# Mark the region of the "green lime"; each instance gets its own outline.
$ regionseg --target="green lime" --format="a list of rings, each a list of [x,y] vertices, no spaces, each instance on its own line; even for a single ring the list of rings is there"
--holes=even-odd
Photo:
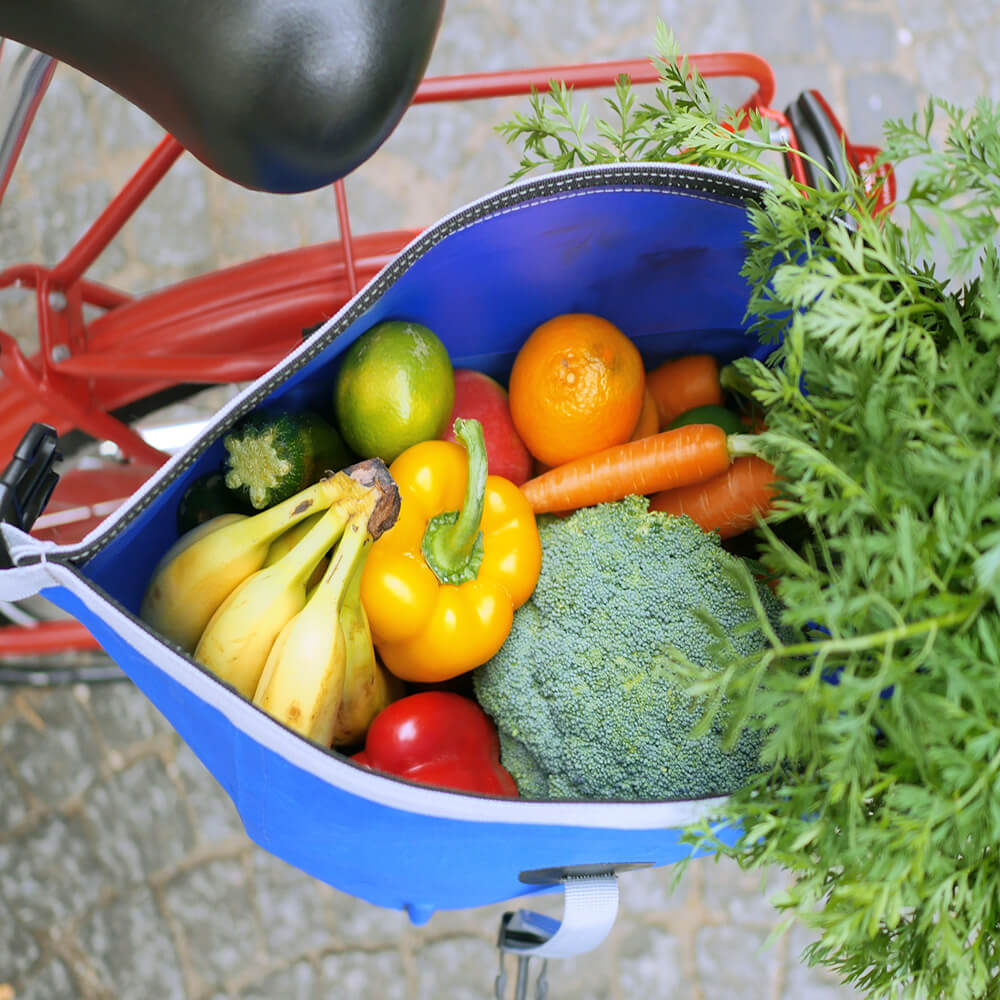
[[[440,437],[451,414],[454,400],[454,374],[447,351],[440,339],[428,328],[417,323],[404,321],[385,321],[365,332],[346,352],[334,387],[334,409],[341,432],[348,446],[362,458],[379,457],[388,464],[407,448],[421,441]]]
[[[694,424],[714,424],[720,427],[728,433],[735,433],[746,432],[747,428],[741,423],[737,415],[723,406],[715,404],[709,404],[694,408],[678,416],[668,427],[672,428]]]

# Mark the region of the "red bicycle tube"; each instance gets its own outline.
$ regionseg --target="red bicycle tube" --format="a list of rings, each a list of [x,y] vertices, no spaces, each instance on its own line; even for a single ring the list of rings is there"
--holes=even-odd
[[[133,295],[101,283],[82,278],[77,283],[83,302],[104,309],[111,309],[133,300]],[[50,274],[51,270],[40,265],[28,263],[14,264],[0,271],[0,289],[11,287],[37,288]]]
[[[578,89],[612,86],[620,75],[627,75],[635,84],[654,83],[659,79],[659,70],[650,59],[622,60],[573,65],[542,67],[532,69],[435,77],[425,79],[418,88],[413,104],[475,99],[526,94],[533,90],[548,91],[554,79]],[[775,78],[770,65],[761,57],[745,52],[691,54],[688,63],[704,77],[739,76],[750,78],[757,83],[757,89],[743,107],[760,107],[769,105],[775,94]]]
[[[769,108],[760,108],[759,111],[762,116],[776,123],[785,132],[786,142],[792,153],[786,158],[794,180],[804,187],[808,184],[807,178],[801,156],[801,152],[793,128],[787,118],[782,112]]]
[[[352,298],[358,291],[357,273],[349,216],[345,185],[343,179],[339,179],[334,184],[336,206],[349,293]]]
[[[0,626],[0,652],[5,656],[33,656],[64,652],[68,650],[96,650],[101,648],[99,644],[81,623],[74,620],[54,620],[30,626]]]
[[[185,149],[172,136],[166,135],[131,178],[62,260],[48,275],[53,288],[63,288],[77,281],[117,234]]]

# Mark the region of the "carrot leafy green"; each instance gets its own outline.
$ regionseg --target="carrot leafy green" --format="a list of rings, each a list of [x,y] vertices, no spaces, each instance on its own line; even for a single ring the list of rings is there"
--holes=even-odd
[[[701,676],[688,665],[693,690],[739,707],[731,722],[761,727],[768,770],[727,800],[726,815],[742,822],[743,835],[736,846],[716,845],[748,867],[782,865],[795,877],[775,903],[822,933],[806,953],[873,998],[994,997],[1000,964],[1000,268],[996,247],[1000,201],[1000,108],[985,99],[967,110],[933,99],[919,115],[885,125],[884,158],[912,178],[890,213],[878,211],[872,177],[806,190],[785,177],[781,159],[789,147],[758,114],[739,130],[740,113],[718,107],[696,69],[681,59],[673,36],[661,27],[657,39],[660,86],[642,103],[626,79],[619,80],[607,120],[591,123],[565,87],[532,97],[530,110],[499,127],[525,150],[519,172],[634,159],[698,163],[738,172],[767,183],[761,202],[749,205],[744,274],[752,288],[746,324],[757,336],[778,346],[767,362],[739,361],[738,371],[768,415],[760,446],[783,482],[774,519],[760,529],[760,562],[777,581],[786,624],[802,632],[802,640],[784,641],[772,630],[767,648],[745,656],[719,649],[724,670]]]

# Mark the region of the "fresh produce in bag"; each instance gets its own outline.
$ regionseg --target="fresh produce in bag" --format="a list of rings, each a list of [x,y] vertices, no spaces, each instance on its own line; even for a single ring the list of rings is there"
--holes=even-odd
[[[535,518],[522,492],[510,481],[487,474],[487,459],[481,423],[459,419],[454,427],[459,443],[438,440],[421,442],[404,451],[388,469],[401,491],[399,521],[373,547],[362,576],[362,599],[370,622],[375,645],[385,666],[402,680],[418,682],[444,681],[475,668],[495,653],[506,639],[515,609],[528,599],[538,578],[541,554]]]
[[[530,798],[631,799],[689,799],[731,793],[760,770],[761,734],[746,728],[730,741],[724,712],[700,733],[699,724],[708,704],[691,696],[685,665],[692,661],[707,671],[730,655],[746,656],[768,647],[768,631],[791,636],[779,623],[780,605],[766,587],[756,587],[755,598],[768,614],[767,632],[756,625],[754,612],[741,590],[742,579],[749,576],[743,561],[723,550],[717,535],[703,531],[689,519],[650,512],[646,498],[632,495],[625,500],[584,508],[565,518],[541,518],[542,570],[532,597],[515,612],[511,633],[499,652],[473,674],[476,698],[498,726],[502,763],[513,776],[522,795]]]
[[[255,412],[222,440],[226,450],[225,485],[256,510],[265,509],[297,493],[316,480],[326,471],[340,469],[349,463],[350,455],[337,430],[317,414],[306,411]]]
[[[346,742],[343,730],[337,734],[346,684],[356,698],[366,686],[375,695],[376,664],[367,622],[357,603],[361,569],[374,538],[371,523],[375,509],[383,495],[376,487],[348,505],[347,518],[326,571],[297,612],[288,618],[273,640],[252,696],[255,704],[307,738],[330,747],[335,741]],[[367,713],[371,719],[379,706],[372,705]],[[307,537],[322,530],[322,520]],[[344,611],[349,605],[351,611],[346,617]]]
[[[442,438],[446,440],[455,441],[454,425],[457,418],[476,419],[482,424],[490,474],[499,476],[519,485],[531,476],[533,464],[532,457],[517,432],[510,411],[508,394],[502,385],[488,375],[474,370],[462,369],[454,372],[455,399],[451,416]]]
[[[163,563],[153,574],[140,610],[141,617],[166,637],[187,651],[194,649],[213,615],[236,587],[264,565],[272,542],[284,531],[318,511],[327,509],[337,501],[355,490],[357,486],[344,472],[323,479],[287,500],[252,517],[245,517],[206,534]]]

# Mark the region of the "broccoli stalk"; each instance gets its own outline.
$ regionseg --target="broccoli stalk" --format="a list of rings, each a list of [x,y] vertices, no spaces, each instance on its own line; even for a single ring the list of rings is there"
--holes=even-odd
[[[722,549],[718,535],[703,532],[689,517],[650,512],[646,498],[633,496],[621,501],[585,508],[565,518],[541,518],[542,571],[533,597],[515,613],[511,634],[497,655],[473,673],[476,699],[498,726],[502,760],[525,798],[668,800],[729,794],[757,771],[762,734],[744,728],[733,744],[724,746],[725,711],[718,712],[705,736],[691,736],[706,707],[689,694],[673,663],[677,655],[705,668],[714,668],[720,639],[703,615],[704,611],[722,627],[737,654],[745,654],[766,644],[747,599],[729,572],[738,559]],[[761,588],[760,597],[777,628],[779,604],[767,588]]]

